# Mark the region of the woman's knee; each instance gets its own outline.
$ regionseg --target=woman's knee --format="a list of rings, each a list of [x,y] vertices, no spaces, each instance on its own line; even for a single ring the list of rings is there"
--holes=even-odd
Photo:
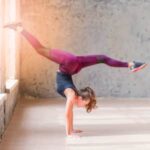
[[[99,63],[103,63],[107,60],[108,56],[106,55],[99,55],[98,57],[98,61]]]

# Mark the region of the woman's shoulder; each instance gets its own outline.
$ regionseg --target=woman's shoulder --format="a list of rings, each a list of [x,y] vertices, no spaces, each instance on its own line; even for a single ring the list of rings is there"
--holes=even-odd
[[[74,89],[70,88],[66,88],[68,89],[65,89],[64,94],[67,96],[65,97],[75,98],[76,97],[76,93]]]

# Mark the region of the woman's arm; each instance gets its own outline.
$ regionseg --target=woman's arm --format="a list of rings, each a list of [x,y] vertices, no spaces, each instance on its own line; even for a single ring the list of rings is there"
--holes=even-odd
[[[64,91],[64,95],[65,94],[67,98],[66,107],[65,113],[66,121],[66,135],[69,136],[75,136],[79,137],[78,136],[73,134],[77,133],[81,133],[83,131],[79,130],[74,130],[73,125],[73,108],[75,101],[76,97],[77,98],[74,90],[70,88],[68,88]]]
[[[73,104],[71,99],[67,99],[66,106],[65,114],[66,120],[66,135],[68,136],[72,134],[73,128]]]
[[[73,132],[73,112],[74,100],[76,97],[75,91],[71,88],[67,88],[66,90],[65,88],[64,94],[65,94],[67,99],[65,112],[66,122],[66,132],[67,136],[72,134]]]
[[[67,99],[66,108],[65,117],[66,115],[66,135],[68,136],[76,133],[80,133],[84,131],[81,130],[74,130],[73,121],[73,102],[72,104],[73,99],[69,99],[71,100]]]

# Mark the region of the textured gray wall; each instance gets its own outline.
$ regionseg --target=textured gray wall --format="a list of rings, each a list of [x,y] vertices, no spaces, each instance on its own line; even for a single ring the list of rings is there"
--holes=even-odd
[[[22,0],[22,19],[24,26],[36,36],[46,47],[59,48],[79,55],[90,54],[105,54],[118,59],[126,61],[139,60],[149,63],[150,53],[149,54],[150,46],[150,0],[27,0]],[[96,91],[96,95],[100,96],[131,97],[149,97],[150,95],[149,89],[150,85],[149,79],[150,75],[149,67],[135,74],[131,74],[128,69],[116,68],[112,68],[102,64],[83,69],[78,75],[73,76],[74,81],[78,88],[81,88],[85,86],[91,86]],[[58,66],[52,62],[38,55],[24,38],[22,41],[21,76],[21,89],[22,93],[34,96],[47,97],[54,97],[59,95],[55,91],[55,73]]]

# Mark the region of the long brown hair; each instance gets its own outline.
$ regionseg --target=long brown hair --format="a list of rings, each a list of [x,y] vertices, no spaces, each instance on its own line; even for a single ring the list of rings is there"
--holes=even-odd
[[[96,108],[97,107],[96,104],[96,97],[94,92],[93,89],[89,88],[91,87],[86,87],[84,88],[79,90],[78,92],[79,96],[81,96],[83,100],[88,100],[89,99],[90,100],[89,104],[86,105],[86,110],[88,113],[92,111],[92,109]]]

